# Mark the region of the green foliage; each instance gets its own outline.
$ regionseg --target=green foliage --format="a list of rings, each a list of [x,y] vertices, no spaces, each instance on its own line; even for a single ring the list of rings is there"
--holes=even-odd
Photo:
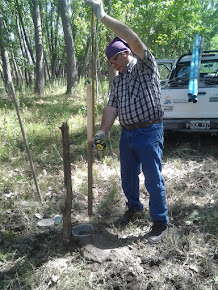
[[[197,33],[205,37],[205,49],[217,49],[218,12],[216,0],[197,0],[179,1],[171,0],[163,1],[157,0],[153,1],[149,0],[128,0],[118,1],[104,1],[105,11],[110,15],[131,26],[157,58],[173,58],[192,49],[193,41],[195,34]],[[26,35],[29,40],[29,45],[35,54],[34,28],[31,10],[31,1],[26,0],[24,1],[19,0],[15,1],[3,0],[0,7],[6,24],[7,30],[1,37],[5,40],[5,44],[11,56],[13,54],[17,65],[24,74],[24,69],[33,75],[34,71],[34,65],[32,61],[28,60],[29,52],[29,47],[25,43],[26,51],[21,51],[19,31],[21,33],[21,20],[22,20]],[[53,79],[58,76],[62,68],[66,66],[66,59],[64,39],[62,24],[58,9],[58,1],[48,0],[50,1],[39,0],[42,22],[44,54],[49,78]],[[84,68],[88,69],[88,61],[90,58],[90,49],[87,50],[90,43],[91,21],[91,10],[89,6],[85,5],[84,1],[75,0],[73,1],[68,1],[71,24],[75,45],[75,51],[80,75],[84,73]],[[105,46],[114,36],[112,32],[108,29],[99,21],[95,18],[96,43],[96,47],[98,63],[98,70],[105,74],[107,71],[107,64],[105,56]],[[11,66],[14,67],[11,58]]]
[[[217,50],[218,48],[218,35],[217,35],[213,37],[211,47],[212,50]]]

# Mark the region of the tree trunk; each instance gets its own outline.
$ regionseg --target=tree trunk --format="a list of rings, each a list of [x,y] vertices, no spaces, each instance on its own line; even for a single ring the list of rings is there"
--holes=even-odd
[[[35,34],[36,52],[36,63],[35,70],[36,74],[35,91],[37,94],[42,95],[44,94],[44,85],[45,81],[44,70],[44,63],[43,50],[43,46],[42,29],[40,12],[38,0],[33,0],[33,18],[35,30]]]
[[[21,37],[24,51],[26,53],[24,53],[26,60],[26,72],[28,80],[28,83],[31,84],[32,84],[33,74],[31,70],[29,68],[32,64],[32,60],[30,56],[30,53],[29,53],[25,38],[24,33],[22,26],[20,26]]]
[[[21,36],[22,32],[21,31],[22,29],[19,24],[18,18],[16,18],[17,27],[17,31],[20,47],[24,61],[24,74],[26,82],[27,87],[29,85],[29,81],[27,69],[28,63],[28,59],[26,55],[25,48],[24,50],[24,45],[22,39],[22,34]]]
[[[68,123],[63,123],[61,127],[60,127],[62,134],[63,154],[64,175],[65,198],[65,203],[63,213],[63,243],[65,247],[69,246],[72,240],[72,230],[71,219],[72,199],[72,185],[71,174],[70,155],[70,151],[69,132],[69,128],[67,124]]]
[[[33,50],[29,41],[27,35],[25,28],[25,26],[23,22],[23,18],[20,5],[18,2],[18,0],[15,0],[16,4],[17,11],[18,13],[19,21],[20,21],[24,36],[25,40],[26,43],[31,57],[33,63],[35,64],[35,58],[34,60]]]
[[[58,0],[59,7],[61,16],[64,34],[66,52],[67,56],[66,70],[67,76],[67,92],[65,93],[70,94],[72,89],[72,88],[77,80],[78,75],[76,63],[75,50],[73,37],[70,22],[68,16],[68,14],[66,0]]]
[[[89,36],[87,40],[86,48],[85,51],[84,60],[82,66],[82,70],[81,75],[85,77],[87,77],[86,72],[86,68],[88,60],[88,58],[90,54],[91,41],[91,37]]]
[[[64,50],[62,57],[59,61],[56,76],[57,74],[57,78],[60,78],[64,76],[64,70],[65,64],[64,66],[65,62],[65,52]]]
[[[18,67],[14,57],[13,51],[12,50],[11,57],[14,68],[14,71],[13,69],[15,76],[16,80],[16,84],[18,88],[19,86],[20,80]]]
[[[58,60],[57,46],[58,40],[57,42],[58,34],[59,15],[59,11],[57,11],[57,16],[55,20],[54,19],[54,11],[56,7],[56,4],[52,2],[51,3],[51,9],[49,13],[48,6],[47,4],[46,9],[46,17],[45,21],[46,25],[45,24],[47,38],[48,48],[49,49],[50,67],[51,73],[49,74],[51,79],[54,80],[55,78],[57,69],[56,68]],[[50,16],[50,20],[49,18]]]

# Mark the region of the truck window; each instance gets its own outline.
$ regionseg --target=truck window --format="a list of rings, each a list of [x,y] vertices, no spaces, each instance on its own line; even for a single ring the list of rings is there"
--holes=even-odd
[[[218,69],[218,62],[216,61],[209,61],[201,63],[200,70],[200,74],[202,74],[202,76],[207,77],[217,77]]]
[[[209,61],[205,61],[201,63],[200,70],[200,80],[201,82],[205,82],[205,84],[209,85],[218,84],[218,60],[211,60]]]
[[[163,80],[169,79],[168,78],[171,70],[164,64],[159,64],[158,67],[160,75],[160,79]]]
[[[190,68],[190,62],[180,62],[182,63],[178,63],[174,71],[173,71],[169,81],[170,86],[181,86],[188,85],[189,80]]]
[[[187,80],[189,78],[190,70],[190,66],[189,64],[186,64],[182,65],[179,69],[176,74],[176,76],[178,79],[182,79]]]
[[[215,60],[202,60],[200,66],[200,71],[199,80],[207,85],[211,85],[218,84],[218,59],[213,59]],[[181,86],[188,85],[190,72],[190,62],[182,62],[178,64],[177,63],[177,67],[172,74],[169,83],[172,86]]]

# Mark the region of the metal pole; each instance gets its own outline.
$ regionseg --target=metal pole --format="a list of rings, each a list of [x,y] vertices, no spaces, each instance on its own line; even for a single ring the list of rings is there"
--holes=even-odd
[[[11,87],[12,97],[13,101],[15,106],[18,118],[21,130],[24,142],[27,154],[30,165],[30,166],[32,173],[36,188],[37,193],[40,200],[42,202],[43,200],[38,184],[37,180],[33,163],[29,148],[26,136],[22,122],[19,110],[18,104],[16,99],[15,92],[13,86]]]
[[[92,8],[91,27],[91,35],[92,47],[91,45],[92,51],[92,62],[91,76],[92,82],[88,81],[87,86],[87,123],[88,121],[87,128],[88,150],[88,214],[91,218],[92,215],[93,201],[93,195],[92,186],[93,182],[92,163],[93,159],[92,144],[93,135],[95,131],[94,125],[95,123],[94,119],[95,105],[94,99],[95,91],[95,68],[94,47],[94,13]]]
[[[197,102],[198,88],[198,77],[199,61],[199,39],[200,39],[199,35],[196,35],[195,47],[195,51],[194,68],[194,74],[193,78],[194,76],[193,83],[193,89],[192,93],[193,103],[195,103]]]
[[[194,73],[195,57],[195,51],[196,39],[193,46],[192,56],[191,59],[190,70],[189,85],[188,90],[189,102],[192,102],[193,100],[193,94],[194,78]]]

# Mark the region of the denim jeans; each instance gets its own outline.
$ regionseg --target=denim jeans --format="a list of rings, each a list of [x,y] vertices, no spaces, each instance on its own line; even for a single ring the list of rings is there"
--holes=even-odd
[[[140,201],[139,194],[139,178],[140,168],[142,165],[142,169],[145,179],[145,186],[149,194],[149,207],[151,219],[154,221],[162,221],[166,226],[169,222],[168,211],[166,204],[166,197],[164,179],[161,173],[162,166],[161,161],[162,161],[163,139],[163,123],[157,123],[145,128],[137,128],[131,131],[127,131],[126,129],[122,128],[120,139],[120,155],[121,171],[122,187],[127,199],[127,206],[137,211],[143,210],[143,206]]]

